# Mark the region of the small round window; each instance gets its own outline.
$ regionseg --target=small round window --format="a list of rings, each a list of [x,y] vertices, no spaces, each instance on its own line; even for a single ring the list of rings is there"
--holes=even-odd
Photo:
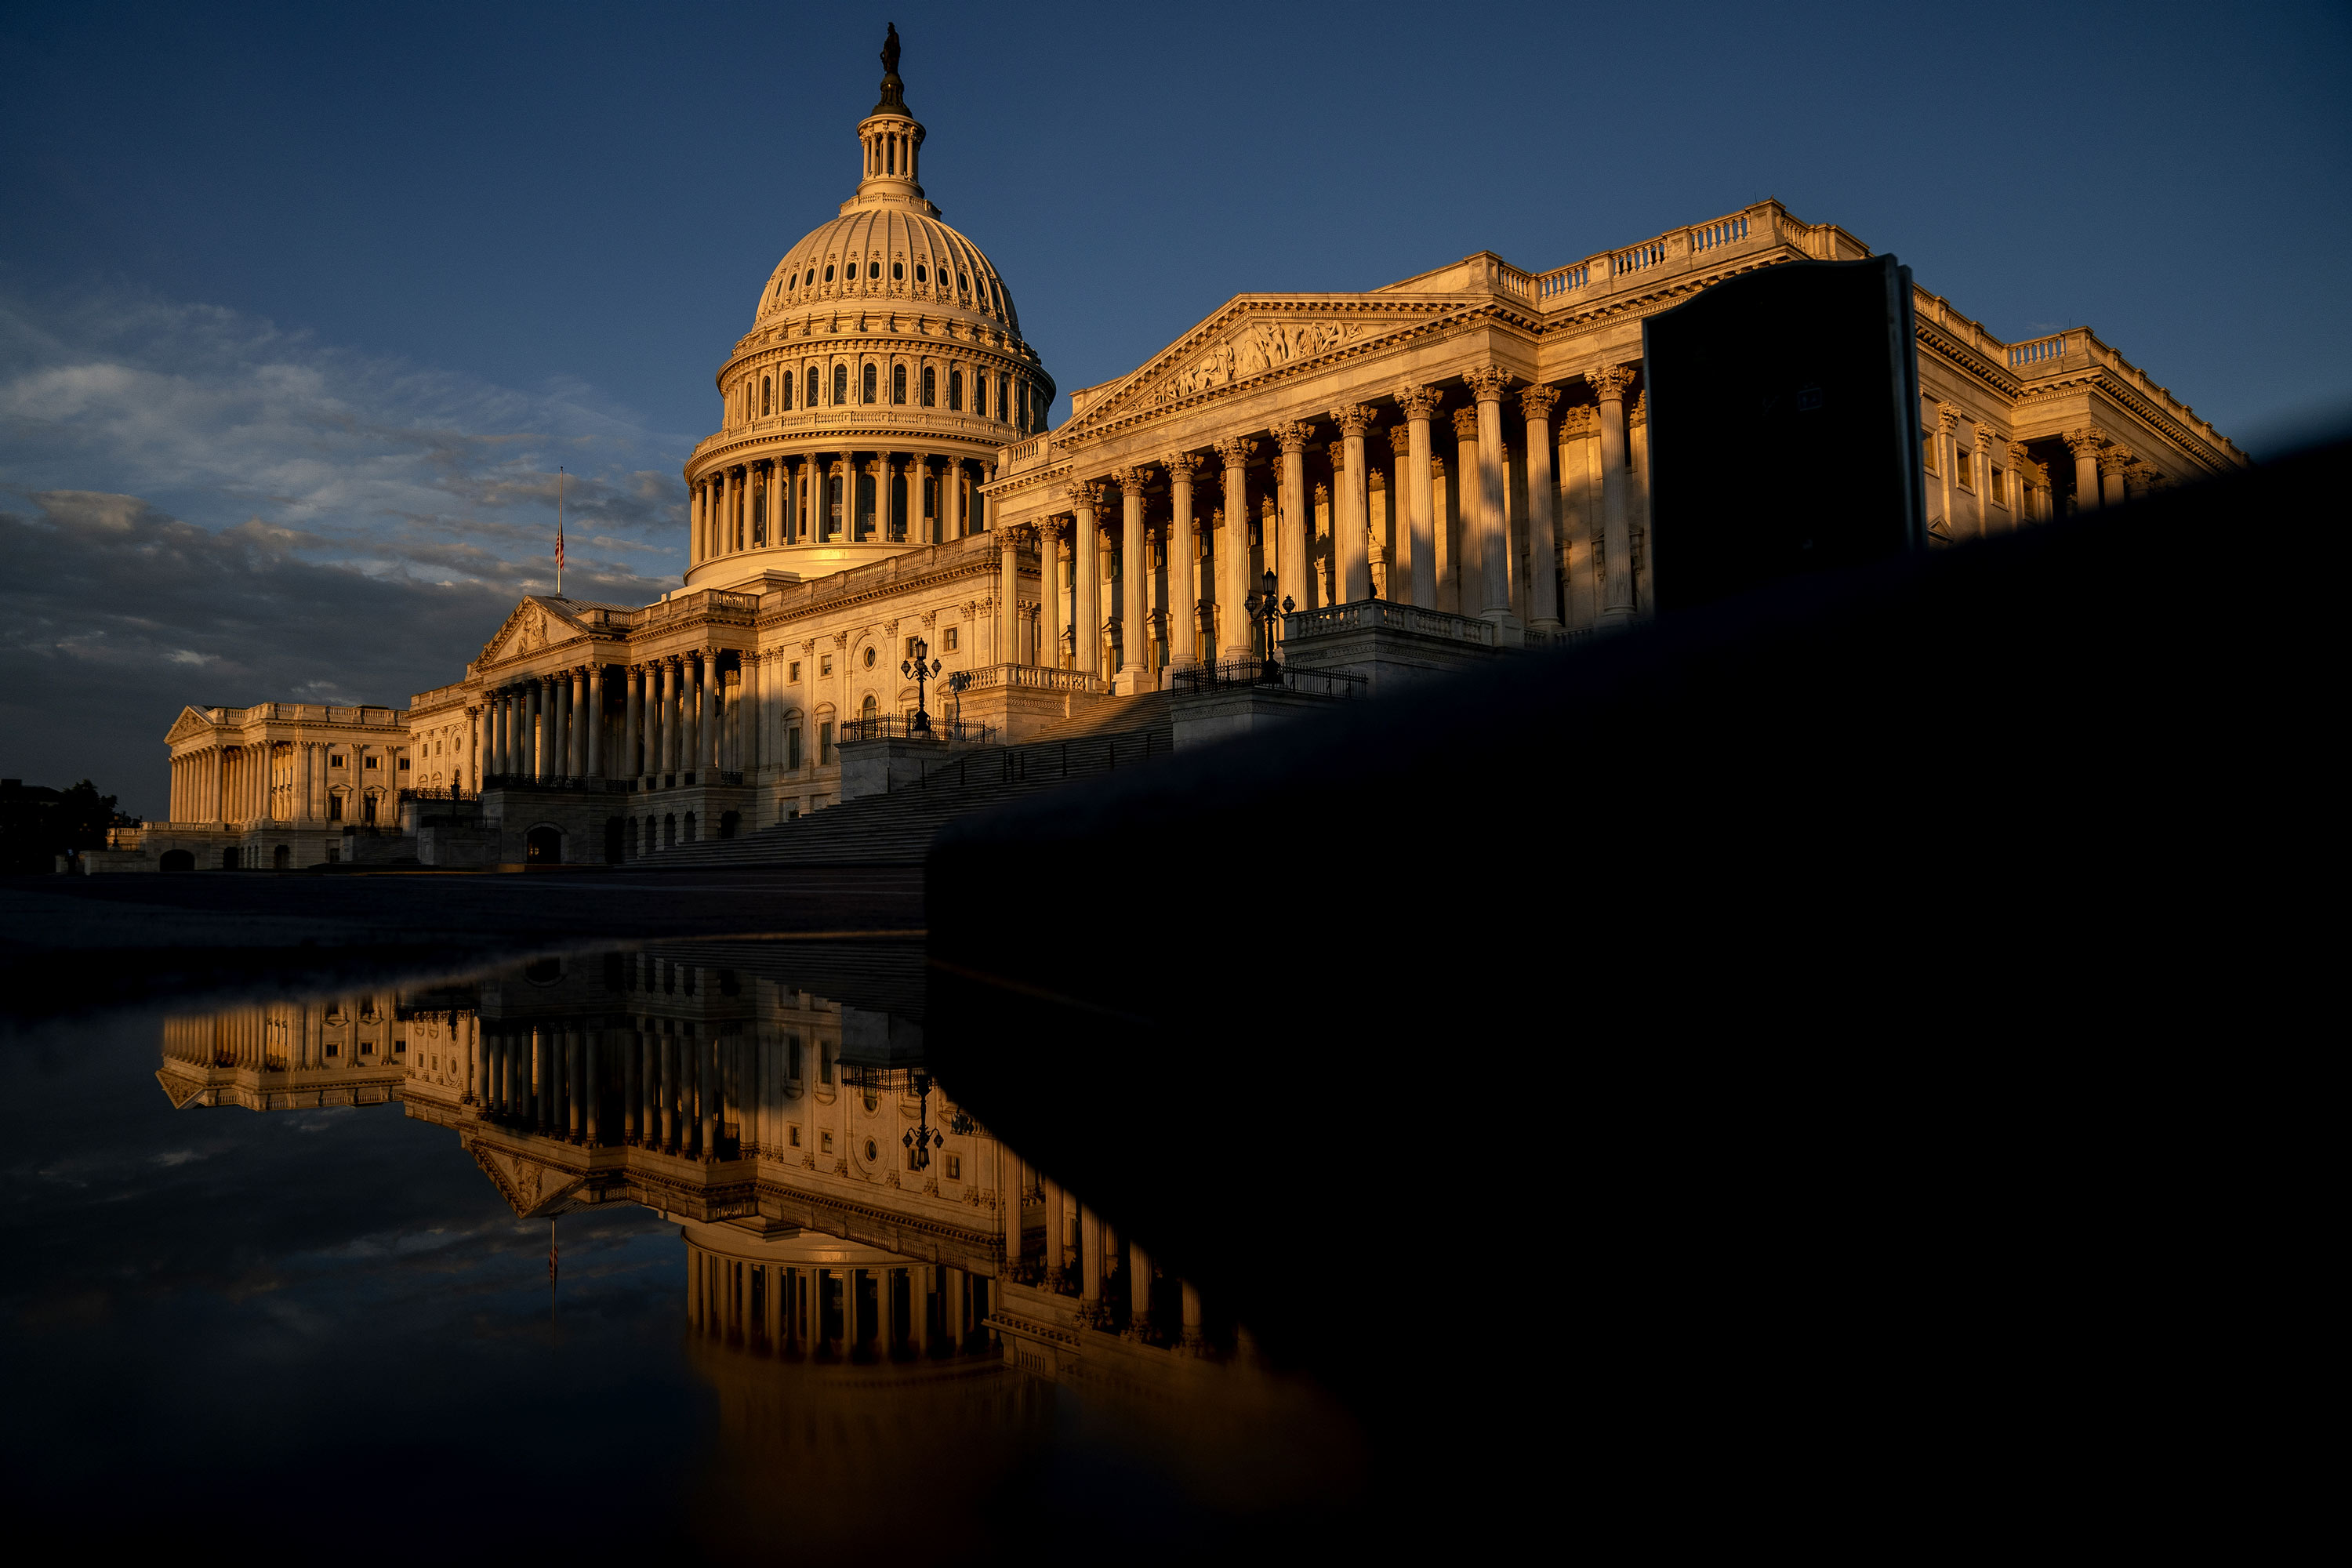
[[[919,285],[928,281],[926,268],[921,264],[917,264],[915,270],[915,279]]]
[[[824,281],[831,283],[835,278],[835,268],[829,264],[824,269]]]
[[[877,653],[875,647],[869,647],[864,650],[864,664],[866,668],[873,668],[877,661]]]
[[[877,260],[868,262],[868,279],[877,280],[881,273],[880,263]]]
[[[892,278],[894,281],[904,281],[904,265],[900,262],[894,261],[892,265]]]
[[[865,1143],[865,1159],[867,1163],[874,1163],[877,1159],[877,1148],[875,1141],[869,1138]]]

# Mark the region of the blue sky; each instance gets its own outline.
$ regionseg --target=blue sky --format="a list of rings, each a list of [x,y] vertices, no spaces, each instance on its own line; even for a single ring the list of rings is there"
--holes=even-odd
[[[683,565],[681,460],[718,414],[711,379],[781,253],[833,211],[855,181],[854,124],[874,100],[883,22],[897,21],[932,199],[995,258],[1045,364],[1066,390],[1118,375],[1238,290],[1372,287],[1483,247],[1537,270],[1776,195],[1806,220],[1837,222],[2008,338],[2086,323],[2258,455],[2352,420],[2352,25],[2342,6],[1609,7],[915,7],[828,6],[10,6],[0,24],[0,724],[6,773],[58,783],[88,772],[144,810],[161,810],[161,733],[179,704],[303,696],[388,701],[455,677],[519,592],[542,585],[557,464],[576,474],[575,591],[648,597]]]

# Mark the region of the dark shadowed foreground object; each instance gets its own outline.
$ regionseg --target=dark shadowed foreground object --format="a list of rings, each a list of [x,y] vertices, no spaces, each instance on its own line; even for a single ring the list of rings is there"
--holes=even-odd
[[[1851,568],[1926,547],[1912,275],[1890,255],[1855,262],[1792,262],[1730,279],[1645,321],[1643,372],[1651,432],[1652,525],[1659,607],[1668,613],[1704,605],[1799,574]]]
[[[2241,978],[2266,911],[2244,894],[2262,871],[2307,858],[2315,711],[2294,710],[2311,675],[2338,447],[2083,521],[1785,584],[1587,648],[1541,658],[1013,807],[943,835],[929,864],[933,1060],[961,1104],[1364,1412],[1388,1459],[1394,1523],[1572,1532],[1874,1529],[1891,1506],[1946,1536],[2013,1530],[2032,1510],[2133,1508],[2166,1486],[2164,1466],[2128,1464],[2199,1376],[2180,1278],[2231,1267],[2218,1184],[2240,1178],[2227,1129],[2247,1107],[2223,1042],[2265,1035],[2267,985]],[[2262,602],[2215,591],[2261,561]]]

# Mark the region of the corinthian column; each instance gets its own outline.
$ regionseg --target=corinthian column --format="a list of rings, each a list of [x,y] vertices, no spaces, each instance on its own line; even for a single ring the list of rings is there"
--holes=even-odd
[[[645,770],[640,762],[639,743],[641,739],[644,710],[642,701],[642,665],[632,664],[625,667],[625,706],[623,735],[614,776],[634,778],[642,776]]]
[[[1055,668],[1065,668],[1062,661],[1068,644],[1069,615],[1066,601],[1070,577],[1061,521],[1058,518],[1049,519],[1039,528],[1041,590],[1046,601],[1045,626],[1052,637],[1048,648],[1040,650],[1039,664]]]
[[[1216,544],[1217,583],[1217,609],[1222,624],[1218,658],[1224,661],[1247,660],[1253,657],[1250,619],[1245,605],[1250,590],[1246,465],[1257,444],[1245,438],[1229,438],[1214,444],[1223,464],[1224,538]]]
[[[1144,533],[1144,491],[1148,475],[1139,467],[1118,468],[1112,476],[1122,492],[1121,577],[1121,621],[1116,691],[1125,696],[1153,688],[1147,658],[1150,577]]]
[[[2095,431],[2086,428],[2064,432],[2063,438],[2075,462],[2074,504],[2077,513],[2084,513],[2099,509],[2102,504],[2100,490],[2098,456],[2104,441]]]
[[[1371,598],[1368,476],[1365,437],[1377,416],[1377,410],[1366,405],[1353,405],[1331,410],[1330,418],[1342,434],[1341,462],[1334,527],[1339,603],[1352,603]]]
[[[2125,476],[2137,463],[2135,456],[2123,447],[2110,445],[2100,452],[2097,462],[2102,478],[2101,504],[2103,508],[2124,505],[2126,500]]]
[[[1939,515],[1934,521],[1941,527],[1930,529],[1931,537],[1940,531],[1943,542],[1948,543],[1960,537],[1960,531],[1953,516],[1952,488],[1958,413],[1949,404],[1938,406],[1937,440],[1939,494]]]
[[[1520,400],[1526,425],[1530,560],[1528,606],[1530,624],[1540,630],[1556,631],[1563,628],[1559,598],[1557,536],[1553,474],[1553,445],[1549,416],[1559,395],[1556,389],[1536,385],[1522,393]]]
[[[1066,492],[1074,509],[1074,573],[1075,669],[1089,675],[1100,675],[1100,637],[1103,620],[1099,601],[1101,581],[1097,516],[1098,490],[1091,481],[1070,484]]]
[[[1442,402],[1442,395],[1433,388],[1401,385],[1395,396],[1407,421],[1408,441],[1404,494],[1410,522],[1410,544],[1405,555],[1411,587],[1411,603],[1419,608],[1434,609],[1438,602],[1438,580],[1432,462],[1431,421]]]
[[[1171,479],[1172,510],[1169,552],[1169,668],[1192,668],[1198,661],[1196,637],[1200,595],[1196,584],[1197,555],[1192,494],[1194,479],[1201,466],[1201,458],[1194,453],[1177,453],[1161,459]]]
[[[1440,517],[1440,607],[1475,617],[1483,607],[1483,537],[1480,515],[1478,410],[1475,405],[1454,411],[1451,420],[1458,447],[1450,485],[1459,524],[1459,536],[1452,536]]]
[[[1307,516],[1304,480],[1304,450],[1315,426],[1304,422],[1284,422],[1271,427],[1281,454],[1277,574],[1278,594],[1303,610],[1312,603],[1307,555]]]
[[[1018,530],[1005,527],[997,531],[1000,573],[999,577],[997,616],[997,663],[1019,664],[1017,597],[1018,583]]]
[[[1478,497],[1478,558],[1482,581],[1480,615],[1509,634],[1505,640],[1516,641],[1521,621],[1513,606],[1510,586],[1511,546],[1505,494],[1501,397],[1515,377],[1499,367],[1490,365],[1473,370],[1465,378],[1475,395],[1479,458],[1476,482]]]
[[[651,771],[658,774],[667,774],[677,771],[677,702],[679,678],[679,660],[675,655],[659,660],[661,683],[657,725],[659,738],[656,764]]]
[[[1601,624],[1605,626],[1631,622],[1635,615],[1626,473],[1626,456],[1623,394],[1633,376],[1629,367],[1604,363],[1584,373],[1599,401],[1603,552]]]

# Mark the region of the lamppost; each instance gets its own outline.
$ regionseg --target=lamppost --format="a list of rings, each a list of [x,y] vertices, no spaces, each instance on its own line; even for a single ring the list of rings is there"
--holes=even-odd
[[[961,694],[971,684],[972,673],[969,670],[959,670],[947,677],[947,684],[955,704],[950,724],[958,734],[961,731]]]
[[[1244,604],[1256,623],[1262,664],[1259,679],[1264,683],[1280,683],[1280,671],[1275,658],[1278,616],[1295,609],[1295,601],[1284,596],[1277,605],[1276,598],[1278,588],[1276,574],[1271,569],[1264,573],[1261,590],[1249,595]]]
[[[902,675],[913,678],[918,684],[918,710],[910,727],[910,733],[919,734],[927,733],[931,730],[925,704],[925,681],[940,673],[940,661],[934,659],[926,664],[929,654],[928,643],[919,636],[911,639],[910,657],[902,661]]]
[[[928,1128],[928,1094],[930,1085],[928,1074],[917,1068],[912,1075],[912,1084],[919,1097],[919,1128],[902,1136],[902,1145],[909,1151],[909,1170],[919,1173],[926,1169],[930,1162],[931,1148],[943,1146],[944,1136]]]

